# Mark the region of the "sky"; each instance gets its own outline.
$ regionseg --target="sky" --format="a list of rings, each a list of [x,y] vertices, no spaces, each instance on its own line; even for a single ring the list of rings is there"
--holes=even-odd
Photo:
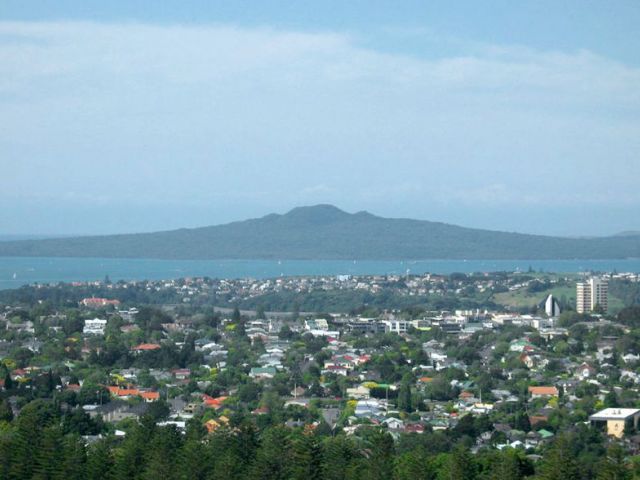
[[[383,216],[425,219],[487,229],[570,236],[607,235],[640,228],[640,1],[499,1],[233,1],[1,1],[0,6],[0,234],[92,234],[138,232],[211,225],[287,211],[297,206],[330,203],[350,212],[365,210]]]

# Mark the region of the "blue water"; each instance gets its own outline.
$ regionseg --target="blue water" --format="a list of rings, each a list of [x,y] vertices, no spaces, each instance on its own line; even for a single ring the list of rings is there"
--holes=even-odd
[[[640,273],[640,259],[612,260],[441,260],[406,261],[282,260],[171,260],[141,259],[70,258],[0,257],[0,289],[17,288],[23,284],[103,280],[107,274],[112,281],[123,280],[154,280],[187,277],[208,276],[214,278],[266,278],[282,276],[317,275],[329,275],[406,274],[408,269],[412,274],[465,272],[526,271],[530,267],[537,271],[574,273],[592,270],[602,272],[618,271]]]

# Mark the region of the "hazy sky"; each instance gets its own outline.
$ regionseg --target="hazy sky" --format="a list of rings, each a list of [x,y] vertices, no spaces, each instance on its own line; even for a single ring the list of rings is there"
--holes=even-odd
[[[107,233],[155,230],[222,223],[318,203],[332,203],[348,211],[366,210],[385,216],[420,218],[494,229],[565,235],[595,235],[640,228],[640,1],[624,1],[362,1],[148,2],[3,0],[0,13],[0,233]]]

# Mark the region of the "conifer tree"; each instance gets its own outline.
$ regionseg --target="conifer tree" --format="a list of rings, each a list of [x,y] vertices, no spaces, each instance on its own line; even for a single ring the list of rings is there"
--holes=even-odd
[[[345,436],[338,436],[336,437],[330,437],[325,439],[322,445],[321,452],[321,469],[322,475],[325,480],[343,480],[346,474],[357,455],[353,441]]]
[[[457,445],[449,456],[447,462],[439,472],[438,479],[441,480],[473,480],[477,478],[477,469],[474,461],[467,448],[462,445]]]
[[[291,464],[289,478],[292,480],[321,480],[321,454],[320,445],[317,438],[314,433],[297,431],[291,435]]]
[[[543,480],[578,480],[581,478],[577,461],[575,456],[572,450],[569,438],[565,435],[561,435],[556,440],[546,454],[544,462],[541,468],[542,472],[540,478]]]
[[[86,476],[87,480],[111,480],[113,477],[113,471],[114,461],[110,447],[106,440],[99,440],[90,447],[87,454]]]
[[[423,446],[418,447],[399,456],[396,460],[394,478],[397,480],[434,480],[436,477],[436,473],[430,461],[426,451]]]
[[[63,438],[62,431],[59,426],[51,426],[44,429],[41,434],[42,438],[35,452],[35,462],[33,480],[56,480],[63,477],[64,450],[61,446]]]
[[[607,451],[606,458],[601,461],[597,471],[597,480],[631,480],[632,476],[631,472],[625,461],[623,449],[618,445],[612,445]]]
[[[511,449],[507,449],[501,451],[496,454],[496,461],[494,465],[492,465],[492,471],[490,475],[490,480],[519,480],[524,477],[518,455],[516,451]]]
[[[290,446],[286,429],[280,426],[275,426],[264,429],[259,448],[258,448],[249,476],[253,480],[283,480],[288,478],[289,471],[288,471],[290,456]]]
[[[62,467],[62,473],[61,478],[68,480],[84,480],[87,478],[86,471],[86,459],[87,461],[86,450],[84,444],[78,435],[67,435],[64,439],[62,447],[63,456]],[[103,474],[102,478],[105,478]]]

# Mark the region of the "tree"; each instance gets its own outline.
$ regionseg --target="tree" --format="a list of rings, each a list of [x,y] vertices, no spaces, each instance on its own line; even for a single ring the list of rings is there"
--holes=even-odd
[[[62,472],[62,478],[66,480],[86,480],[86,461],[87,459],[85,446],[78,435],[66,435],[64,439],[62,447],[63,451]]]
[[[541,467],[542,473],[540,477],[543,480],[579,480],[581,477],[576,457],[572,449],[571,442],[567,435],[560,435],[546,453],[544,462]]]
[[[13,390],[14,384],[14,383],[11,377],[10,372],[7,372],[5,376],[4,382],[4,386],[5,390],[9,392]]]
[[[197,438],[187,439],[179,454],[178,478],[182,480],[205,480],[209,469],[207,451],[203,443]]]
[[[490,480],[518,480],[522,479],[527,471],[524,460],[518,451],[513,449],[506,449],[496,453],[496,461],[492,466],[492,471],[490,476]]]
[[[112,471],[114,462],[113,461],[112,453],[106,440],[99,440],[90,447],[87,454],[86,476],[87,480],[111,480],[113,471]]]
[[[292,480],[321,480],[321,471],[320,467],[321,461],[321,453],[319,441],[313,432],[301,431],[293,433],[291,437],[292,457],[289,478]]]
[[[616,408],[620,407],[617,396],[614,390],[612,388],[612,390],[608,392],[605,396],[604,400],[604,404],[605,408]]]
[[[399,410],[409,413],[413,411],[412,408],[412,403],[411,388],[409,382],[403,380],[400,386],[397,399],[397,405]]]
[[[395,473],[394,478],[398,480],[434,480],[436,477],[436,471],[430,460],[427,452],[422,446],[418,446],[410,451],[403,454],[398,457],[395,464]]]
[[[446,463],[439,473],[438,479],[447,480],[472,480],[477,478],[477,468],[475,463],[467,448],[460,444],[461,445],[456,446],[452,453],[450,454]]]
[[[597,480],[631,480],[632,474],[628,466],[625,461],[624,454],[624,450],[618,445],[611,445],[607,451],[606,457],[602,460],[597,469]]]
[[[287,433],[285,428],[280,426],[266,428],[263,432],[262,438],[249,474],[249,478],[256,480],[283,480],[289,477],[288,467],[290,463],[290,445],[287,438]]]
[[[60,448],[63,439],[62,430],[57,426],[51,426],[46,428],[42,431],[41,438],[35,452],[34,478],[45,480],[61,478],[63,472],[64,450]]]
[[[368,457],[364,465],[363,477],[372,480],[382,480],[392,478],[393,473],[394,449],[394,444],[393,439],[390,434],[379,430],[368,431],[365,439],[369,445],[366,455]]]
[[[174,467],[177,462],[177,453],[180,449],[182,445],[182,436],[173,425],[156,429],[155,433],[152,440],[149,444],[148,458],[146,464],[146,468],[144,472],[143,479],[153,480],[164,479],[168,480],[177,478],[176,471]]]
[[[12,422],[13,418],[13,412],[11,407],[7,400],[3,400],[0,404],[0,421]]]
[[[359,455],[352,440],[344,435],[326,438],[322,444],[321,459],[321,467],[322,477],[327,480],[344,480],[347,472],[355,460],[359,459]]]

